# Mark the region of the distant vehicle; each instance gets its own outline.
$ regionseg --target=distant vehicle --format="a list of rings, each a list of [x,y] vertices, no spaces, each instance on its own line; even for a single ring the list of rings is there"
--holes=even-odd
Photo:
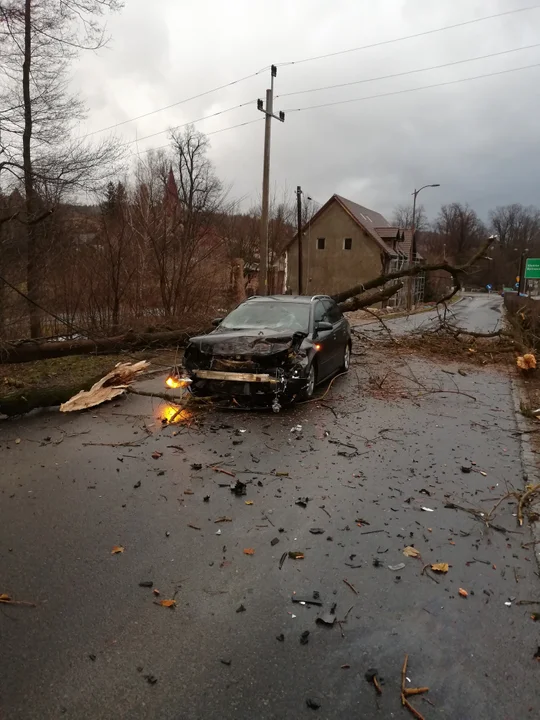
[[[203,396],[218,395],[261,404],[271,404],[275,411],[279,410],[283,402],[311,398],[317,384],[342,371],[349,370],[351,350],[351,333],[349,324],[337,305],[330,297],[322,295],[310,296],[277,295],[266,297],[254,296],[242,303],[227,316],[214,320],[215,330],[208,334],[191,338],[184,355],[184,366],[191,381],[190,389],[192,393]]]

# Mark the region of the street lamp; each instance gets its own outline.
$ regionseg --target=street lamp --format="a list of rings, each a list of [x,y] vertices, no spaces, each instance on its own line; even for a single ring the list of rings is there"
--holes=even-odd
[[[431,188],[440,187],[440,184],[428,184],[414,190],[413,195],[412,227],[412,235],[411,244],[409,250],[409,268],[412,267],[414,258],[416,245],[415,241],[416,225],[416,203],[418,194],[425,188]],[[412,307],[412,301],[413,277],[409,276],[407,292],[407,311],[410,311]]]

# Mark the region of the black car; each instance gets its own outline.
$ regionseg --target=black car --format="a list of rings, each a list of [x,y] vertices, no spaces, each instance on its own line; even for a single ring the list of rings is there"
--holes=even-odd
[[[348,370],[350,362],[351,336],[349,324],[334,301],[328,296],[299,296],[279,295],[264,297],[255,296],[242,303],[224,318],[215,319],[216,330],[206,335],[191,338],[184,355],[184,366],[191,381],[191,391],[198,395],[225,395],[238,401],[244,400],[270,402],[277,412],[283,402],[297,398],[308,399],[312,396],[316,385],[340,371]]]

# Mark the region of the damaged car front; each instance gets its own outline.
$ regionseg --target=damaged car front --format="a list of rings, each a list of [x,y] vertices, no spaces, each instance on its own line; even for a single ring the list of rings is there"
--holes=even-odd
[[[317,348],[310,336],[311,306],[309,302],[285,302],[277,300],[254,298],[240,305],[224,319],[215,321],[218,326],[212,333],[191,338],[184,355],[184,366],[191,381],[190,392],[200,396],[220,396],[235,400],[238,404],[252,404],[271,405],[277,413],[283,404],[312,393],[314,382],[312,367]]]

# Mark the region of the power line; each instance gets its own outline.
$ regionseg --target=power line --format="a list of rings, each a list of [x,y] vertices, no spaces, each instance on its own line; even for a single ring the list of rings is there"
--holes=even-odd
[[[248,125],[261,121],[265,118],[256,118],[256,119],[237,124],[206,133],[204,134],[207,136],[211,135],[216,134]],[[166,148],[170,148],[170,143],[159,146],[148,148],[140,151],[131,153],[133,156],[137,155],[137,156],[148,152]]]
[[[451,81],[442,82],[434,84],[384,93],[370,96],[326,103],[298,108],[289,108],[285,112],[296,112],[345,104],[402,94],[456,84],[488,77],[496,76],[533,68],[540,67],[540,63],[499,71]]]
[[[251,100],[229,108],[228,108],[194,120],[156,132],[146,136],[122,143],[120,147],[126,146],[143,140],[148,139],[172,130],[177,130],[192,124],[227,113],[228,112],[250,105],[256,102],[256,100]]]
[[[539,43],[508,50],[507,50],[467,59],[455,61],[437,65],[396,73],[344,83],[296,91],[282,94],[277,96],[279,98],[290,96],[346,87],[359,84],[400,77],[418,73],[457,65],[486,59],[529,49],[540,47]]]
[[[288,62],[279,63],[278,67],[282,66],[297,65],[318,60],[342,55],[367,49],[383,46],[397,42],[413,39],[472,24],[496,18],[540,8],[539,4],[526,7],[507,11],[442,27],[409,35],[348,49]]]
[[[386,45],[436,33],[504,16],[540,8],[540,4],[526,7],[487,16],[406,36],[391,39],[349,49],[289,62],[279,63],[278,66],[286,66],[304,63],[350,53],[362,50]],[[146,117],[208,95],[235,85],[257,76],[270,68],[266,66],[258,71],[190,97],[183,99],[171,104],[125,120],[90,132],[80,137],[81,140],[101,132],[105,132]]]
[[[116,128],[126,124],[149,116],[157,113],[205,96],[226,88],[230,87],[257,76],[270,67],[268,66],[256,72],[249,75],[245,76],[190,97],[183,99],[171,104],[125,120],[103,128],[98,129],[84,135],[79,139],[84,139],[95,134]]]

